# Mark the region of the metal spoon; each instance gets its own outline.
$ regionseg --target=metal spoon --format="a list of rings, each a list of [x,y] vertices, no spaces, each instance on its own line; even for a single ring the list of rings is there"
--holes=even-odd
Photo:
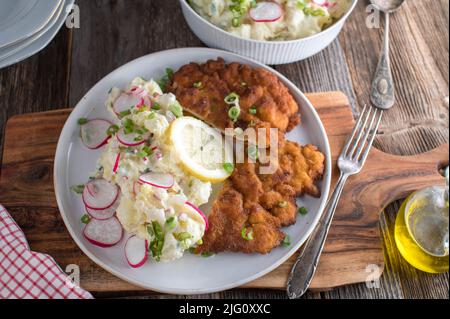
[[[373,5],[380,11],[384,12],[386,21],[385,25],[383,49],[372,84],[370,99],[374,106],[383,109],[388,109],[392,107],[395,102],[395,98],[393,80],[390,66],[389,49],[389,30],[390,24],[389,18],[391,13],[399,9],[401,5],[406,1],[404,0],[370,0]]]

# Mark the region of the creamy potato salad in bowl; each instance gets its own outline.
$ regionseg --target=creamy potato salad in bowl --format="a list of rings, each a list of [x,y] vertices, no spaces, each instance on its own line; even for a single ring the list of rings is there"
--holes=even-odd
[[[268,1],[258,0],[180,0],[183,12],[189,26],[200,39],[209,46],[224,49],[250,57],[266,64],[279,64],[288,63],[304,59],[319,52],[331,43],[338,35],[346,20],[357,4],[357,0],[272,0]]]
[[[72,190],[80,194],[86,211],[80,221],[86,225],[83,234],[91,244],[101,247],[112,247],[122,239],[124,231],[129,235],[125,247],[125,257],[131,267],[138,268],[144,265],[149,258],[158,262],[169,262],[181,258],[186,251],[195,249],[202,242],[202,238],[208,226],[208,219],[199,207],[207,203],[210,198],[212,190],[211,182],[221,182],[232,173],[232,157],[203,168],[203,161],[196,161],[194,142],[196,132],[210,142],[203,146],[210,153],[222,153],[222,135],[198,119],[183,116],[183,108],[172,93],[164,94],[159,84],[153,80],[148,81],[138,76],[125,88],[113,88],[109,91],[105,106],[115,120],[94,119],[82,118],[78,119],[81,139],[86,148],[93,150],[102,149],[95,170],[85,184],[73,186]],[[173,72],[168,68],[166,78]]]
[[[189,4],[203,17],[224,30],[243,38],[250,39],[271,41],[292,40],[307,37],[318,33],[331,25],[345,14],[351,5],[352,0],[280,0],[268,1],[246,0],[188,0]]]

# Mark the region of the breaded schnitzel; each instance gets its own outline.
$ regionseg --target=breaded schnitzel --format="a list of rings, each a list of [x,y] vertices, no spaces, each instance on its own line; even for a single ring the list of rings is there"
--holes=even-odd
[[[231,178],[227,181],[214,203],[209,218],[210,227],[203,239],[203,244],[197,248],[198,252],[217,252],[228,251],[250,253],[268,253],[282,242],[286,235],[278,228],[295,224],[298,212],[295,201],[297,196],[304,194],[319,196],[320,193],[314,182],[322,176],[324,168],[324,155],[313,145],[300,146],[295,142],[283,141],[280,146],[278,161],[278,168],[274,174],[259,174],[259,163],[247,163],[237,164]],[[245,239],[243,232],[252,234],[252,240]]]
[[[266,254],[283,242],[285,235],[279,228],[295,224],[298,212],[295,200],[297,196],[305,194],[318,197],[320,192],[315,183],[322,176],[324,169],[324,155],[313,145],[301,146],[294,142],[285,140],[284,134],[300,123],[298,105],[284,84],[273,74],[267,70],[236,63],[227,64],[220,58],[201,65],[194,63],[183,66],[174,75],[168,90],[175,94],[185,110],[211,125],[223,131],[227,128],[265,128],[267,138],[270,127],[278,129],[278,150],[273,174],[262,174],[260,168],[264,165],[257,161],[248,161],[248,148],[243,163],[237,163],[232,175],[224,184],[223,188],[214,202],[209,217],[209,228],[203,238],[203,244],[196,249],[200,253],[215,253],[225,251]],[[239,98],[240,113],[237,118],[231,118],[229,113],[230,105],[223,100],[232,93],[236,93]]]
[[[234,128],[239,127],[245,130],[249,126],[257,128],[277,128],[284,133],[295,127],[301,121],[298,112],[298,105],[284,84],[273,73],[261,68],[252,68],[247,65],[236,63],[226,64],[222,58],[215,60],[210,60],[203,64],[191,63],[180,68],[173,76],[172,83],[168,86],[168,90],[177,96],[184,109],[197,117],[222,131],[226,128]],[[234,122],[228,115],[229,106],[223,100],[231,93],[239,94],[241,111],[238,119]]]

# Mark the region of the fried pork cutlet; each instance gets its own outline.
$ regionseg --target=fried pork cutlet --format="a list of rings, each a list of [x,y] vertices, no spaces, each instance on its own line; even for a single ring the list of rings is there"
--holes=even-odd
[[[277,128],[283,133],[289,131],[301,122],[298,113],[298,105],[284,84],[273,73],[261,68],[251,68],[250,66],[237,63],[226,64],[222,58],[211,60],[203,64],[191,63],[180,68],[174,75],[171,83],[167,89],[176,95],[185,110],[222,131],[226,128],[234,128],[239,127],[245,130],[249,126],[257,128]],[[223,100],[231,93],[237,93],[240,97],[240,104],[241,112],[237,121],[233,122],[228,115],[229,106]]]
[[[205,234],[202,245],[198,247],[197,252],[219,252],[226,251],[265,254],[281,244],[285,236],[280,227],[292,225],[296,222],[297,210],[295,199],[298,195],[307,194],[318,197],[320,193],[314,182],[322,176],[324,168],[324,155],[313,145],[300,146],[296,143],[289,141],[281,141],[278,157],[278,168],[274,174],[261,174],[259,169],[261,164],[248,162],[236,165],[235,170],[224,186],[214,203],[209,218],[210,228]],[[252,233],[253,240],[247,240],[243,234]]]

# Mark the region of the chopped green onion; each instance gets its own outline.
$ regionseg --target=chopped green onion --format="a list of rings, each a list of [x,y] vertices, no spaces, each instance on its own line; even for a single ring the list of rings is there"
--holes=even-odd
[[[172,69],[168,68],[166,70],[166,74],[159,80],[157,82],[160,87],[163,90],[161,91],[166,91],[167,86],[168,86],[172,79],[174,75],[174,71]]]
[[[166,73],[169,79],[172,79],[174,75],[174,73],[173,69],[169,68],[166,68]]]
[[[277,206],[280,208],[286,208],[288,206],[288,202],[286,201],[282,201],[278,202]]]
[[[200,82],[196,82],[193,84],[194,88],[201,88],[202,86],[202,82],[198,81]]]
[[[236,28],[240,26],[241,22],[241,19],[238,17],[234,17],[232,20],[232,26]]]
[[[232,92],[224,98],[225,103],[230,105],[238,103],[239,101],[240,96],[236,93]]]
[[[231,163],[224,163],[223,166],[224,170],[229,174],[232,174],[234,170],[234,165]]]
[[[147,156],[149,156],[153,154],[153,150],[148,146],[145,146],[142,148],[142,152],[145,152]]]
[[[200,254],[202,255],[200,256],[207,258],[215,255],[214,253],[210,252],[205,252]]]
[[[254,145],[252,144],[248,146],[247,153],[250,159],[253,159],[251,160],[256,161],[258,159],[259,155],[259,151],[257,147]]]
[[[90,216],[86,214],[81,217],[81,221],[83,224],[87,224],[89,223],[91,218],[90,217]]]
[[[175,102],[169,106],[169,110],[177,117],[182,117],[183,115],[183,109],[181,105],[177,102]]]
[[[312,16],[324,16],[326,15],[325,11],[319,8],[317,9],[312,12]]]
[[[122,118],[127,116],[131,114],[131,110],[125,110],[127,111],[123,111],[119,113],[119,117]]]
[[[299,207],[301,208],[298,208],[298,213],[302,215],[306,215],[308,212],[307,208],[303,207]]]
[[[253,235],[253,231],[251,228],[249,232],[246,227],[244,227],[241,232],[241,234],[242,238],[248,241],[250,241],[254,239]]]
[[[161,105],[159,103],[155,102],[152,107],[152,109],[156,110],[160,110],[161,109]]]
[[[297,5],[296,3],[298,9],[303,10],[306,8],[306,4],[301,0],[298,0],[297,3]]]
[[[254,115],[257,114],[257,110],[256,106],[252,106],[249,110],[249,113]]]
[[[74,193],[78,194],[82,194],[84,190],[85,186],[86,185],[83,184],[79,185],[75,185],[71,187],[71,189]]]
[[[230,108],[228,114],[230,119],[234,122],[236,122],[237,121],[239,116],[241,112],[240,107],[236,106],[234,106]]]
[[[173,230],[176,226],[177,225],[177,221],[175,216],[173,216],[169,217],[166,221],[166,230],[169,231]]]
[[[287,234],[285,234],[285,236],[283,240],[282,245],[286,247],[291,245],[290,238],[291,237]]]
[[[130,119],[126,119],[123,124],[124,128],[124,133],[127,134],[133,133],[135,128],[134,122]]]
[[[164,234],[163,230],[161,226],[158,222],[154,221],[152,221],[153,232],[154,238],[151,243],[150,242],[149,248],[152,254],[156,261],[159,261],[161,257],[162,251],[164,244]],[[148,231],[148,226],[147,229]]]
[[[83,125],[88,123],[88,119],[86,118],[80,118],[79,120],[78,118],[78,123],[79,125]]]
[[[111,136],[118,132],[120,128],[119,127],[118,125],[112,125],[108,128],[107,133],[107,135]]]
[[[147,230],[148,234],[152,237],[155,236],[154,229],[153,231],[153,226],[151,225],[147,225]]]
[[[173,233],[173,236],[179,241],[184,241],[193,237],[192,236],[190,233],[186,232],[182,232],[180,233]]]
[[[155,118],[156,117],[156,113],[153,111],[151,111],[149,115],[148,114],[147,119],[151,120]]]

